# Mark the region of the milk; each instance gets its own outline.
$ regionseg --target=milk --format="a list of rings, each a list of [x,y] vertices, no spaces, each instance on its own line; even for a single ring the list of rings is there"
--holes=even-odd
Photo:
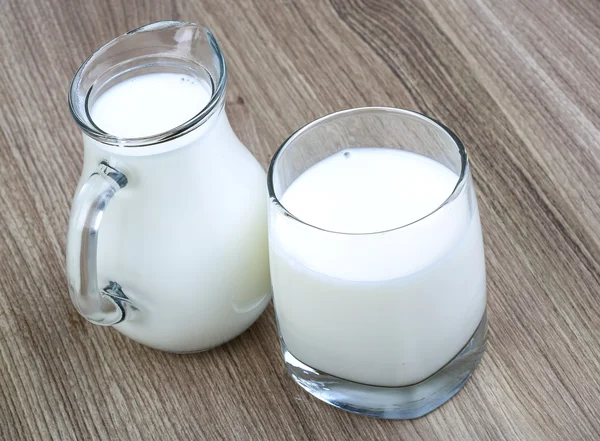
[[[120,332],[142,343],[160,349],[179,352],[203,350],[220,344],[241,333],[256,320],[269,302],[270,296],[265,197],[265,173],[260,165],[233,133],[224,110],[217,110],[206,122],[188,134],[167,142],[143,147],[120,147],[104,145],[84,135],[85,155],[81,186],[103,159],[127,175],[128,183],[109,203],[100,225],[98,256],[99,284],[103,287],[111,280],[118,282],[138,311],[134,317],[116,326]],[[104,92],[92,105],[91,116],[97,126],[111,134],[128,137],[148,136],[176,127],[200,112],[211,98],[211,89],[204,81],[181,75],[161,73],[143,75],[120,83]]]
[[[458,182],[457,174],[436,161],[410,152],[388,149],[353,148],[328,157],[307,170],[292,183],[280,199],[281,203],[299,222],[272,209],[270,216],[271,274],[279,328],[287,349],[299,360],[316,369],[351,381],[380,386],[404,386],[419,382],[436,372],[455,356],[469,340],[483,317],[486,299],[483,248],[478,212],[471,186],[461,185],[451,201],[446,202]]]
[[[203,109],[208,103],[211,97],[211,89],[206,82],[184,75],[173,73],[154,73],[132,77],[113,86],[97,98],[91,109],[91,117],[95,124],[104,131],[115,136],[129,138],[136,138],[154,135],[173,129],[189,120]]]

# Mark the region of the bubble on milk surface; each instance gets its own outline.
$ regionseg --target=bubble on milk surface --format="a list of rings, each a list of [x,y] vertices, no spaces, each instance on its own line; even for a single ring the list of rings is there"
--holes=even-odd
[[[181,82],[188,82],[192,84],[196,84],[195,83],[194,79],[187,77],[183,76],[180,78]]]

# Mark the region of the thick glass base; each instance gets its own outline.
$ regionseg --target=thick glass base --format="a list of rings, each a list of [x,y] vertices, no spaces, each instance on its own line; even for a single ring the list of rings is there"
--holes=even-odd
[[[371,417],[387,419],[411,419],[423,416],[442,405],[458,392],[468,379],[481,360],[485,349],[487,336],[487,317],[485,313],[479,326],[462,350],[444,367],[428,378],[416,384],[402,387],[383,387],[366,385],[342,379],[314,369],[294,357],[287,349],[285,342],[281,338],[281,344],[287,370],[291,377],[304,389],[321,400],[343,410]]]

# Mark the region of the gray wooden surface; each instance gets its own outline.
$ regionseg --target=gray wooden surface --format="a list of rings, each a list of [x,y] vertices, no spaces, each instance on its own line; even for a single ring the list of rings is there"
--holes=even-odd
[[[56,439],[357,440],[375,439],[432,440],[598,440],[600,436],[600,4],[597,0],[546,0],[282,1],[258,0],[132,1],[0,0],[0,440]],[[265,167],[281,141],[300,125],[331,111],[363,105],[386,105],[418,110],[445,122],[462,138],[471,154],[487,250],[490,333],[488,352],[472,379],[454,399],[432,414],[414,421],[382,421],[358,417],[332,408],[307,395],[285,375],[279,351],[272,306],[250,330],[227,345],[202,354],[183,356],[158,352],[129,341],[111,329],[92,326],[79,317],[69,300],[65,277],[65,237],[69,208],[82,160],[80,135],[69,114],[66,97],[70,79],[81,62],[103,43],[128,30],[159,19],[193,20],[212,28],[225,52],[230,70],[227,110],[236,131]]]

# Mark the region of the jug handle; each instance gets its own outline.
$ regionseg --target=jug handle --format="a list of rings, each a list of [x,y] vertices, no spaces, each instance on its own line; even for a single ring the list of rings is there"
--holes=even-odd
[[[98,236],[101,220],[109,202],[118,191],[127,185],[128,180],[124,174],[103,161],[75,195],[70,216],[67,243],[67,274],[71,298],[79,313],[90,322],[100,325],[108,326],[117,324],[123,321],[136,309],[124,293],[117,282],[110,281],[106,287],[100,290],[98,285],[97,268],[97,254]]]

